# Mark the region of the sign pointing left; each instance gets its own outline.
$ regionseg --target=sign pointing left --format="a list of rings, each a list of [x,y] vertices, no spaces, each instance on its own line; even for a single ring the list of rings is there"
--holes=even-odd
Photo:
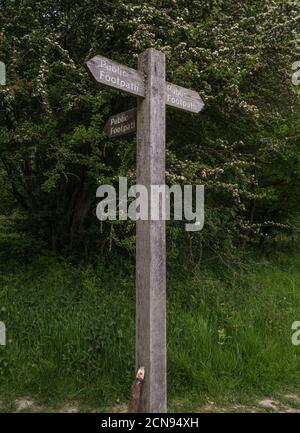
[[[132,94],[142,97],[145,97],[145,88],[144,77],[140,72],[99,55],[86,62],[86,67],[91,75],[98,83]]]

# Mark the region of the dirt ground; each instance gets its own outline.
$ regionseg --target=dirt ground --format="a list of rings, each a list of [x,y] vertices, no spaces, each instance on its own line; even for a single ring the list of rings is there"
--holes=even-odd
[[[290,393],[292,394],[285,394],[279,397],[273,398],[267,398],[255,401],[250,404],[231,403],[219,404],[209,400],[205,405],[195,406],[192,410],[187,408],[184,403],[180,402],[173,403],[170,408],[170,412],[213,413],[261,413],[265,412],[272,413],[300,413],[300,394]],[[33,412],[37,413],[42,412],[54,412],[67,413],[88,412],[101,413],[106,412],[123,413],[127,412],[127,407],[124,403],[112,407],[108,407],[106,410],[94,408],[82,407],[76,402],[66,404],[59,407],[48,407],[40,405],[28,398],[20,397],[15,402],[10,405],[1,405],[0,412],[7,412],[24,413]]]

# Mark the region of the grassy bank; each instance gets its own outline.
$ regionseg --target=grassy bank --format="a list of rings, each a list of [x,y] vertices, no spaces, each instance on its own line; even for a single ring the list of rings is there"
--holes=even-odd
[[[106,408],[126,401],[134,375],[134,338],[135,318],[134,269],[125,263],[117,263],[108,269],[102,264],[80,267],[62,259],[41,257],[29,265],[1,265],[0,290],[0,319],[6,323],[8,344],[0,349],[0,399],[8,405],[19,396],[27,396],[43,404],[53,405],[68,401],[76,401],[84,407]],[[225,400],[247,399],[249,395],[264,395],[286,389],[292,390],[299,386],[300,348],[291,344],[291,324],[300,318],[300,254],[294,254],[292,258],[282,254],[270,259],[258,257],[245,260],[242,268],[215,267],[195,269],[189,275],[170,272],[168,284],[168,376],[170,408],[178,408],[179,401],[192,410],[195,404],[205,403],[208,399]]]

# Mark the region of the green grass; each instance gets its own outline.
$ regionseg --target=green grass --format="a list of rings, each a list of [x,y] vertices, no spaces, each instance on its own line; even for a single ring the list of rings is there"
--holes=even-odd
[[[108,269],[101,263],[94,266],[76,266],[65,260],[43,256],[27,266],[1,264],[0,291],[0,319],[6,323],[8,344],[0,349],[0,398],[8,407],[16,397],[27,396],[42,404],[51,406],[73,400],[86,407],[106,408],[127,400],[134,375],[135,310],[134,269],[125,262],[112,265]],[[231,401],[244,400],[253,395],[265,395],[287,389],[296,389],[300,383],[300,347],[291,345],[291,324],[300,319],[300,254],[294,254],[291,258],[283,254],[271,259],[262,258],[248,259],[242,269],[236,271],[226,268],[194,269],[190,274],[170,272],[168,282],[168,385],[170,408],[175,410],[179,402],[183,402],[185,409],[191,409],[210,399]]]

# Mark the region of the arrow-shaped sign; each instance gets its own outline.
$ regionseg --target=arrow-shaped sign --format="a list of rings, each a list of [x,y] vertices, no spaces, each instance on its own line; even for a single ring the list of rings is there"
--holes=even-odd
[[[174,108],[185,111],[196,113],[200,112],[204,108],[204,103],[198,93],[195,91],[188,89],[182,87],[168,82],[166,82],[166,104]]]
[[[137,110],[135,108],[112,116],[108,120],[105,125],[104,130],[106,134],[109,138],[113,138],[119,136],[131,133],[136,131]]]
[[[144,77],[140,72],[99,55],[97,55],[87,62],[86,63],[86,67],[91,75],[98,83],[135,95],[143,97],[145,96],[145,88]]]
[[[145,81],[144,77],[140,72],[111,60],[99,55],[97,55],[87,62],[86,65],[87,69],[96,82],[140,97],[145,97]],[[203,108],[204,104],[198,92],[167,82],[165,84],[166,105],[170,106],[177,109],[194,113],[200,112]]]

